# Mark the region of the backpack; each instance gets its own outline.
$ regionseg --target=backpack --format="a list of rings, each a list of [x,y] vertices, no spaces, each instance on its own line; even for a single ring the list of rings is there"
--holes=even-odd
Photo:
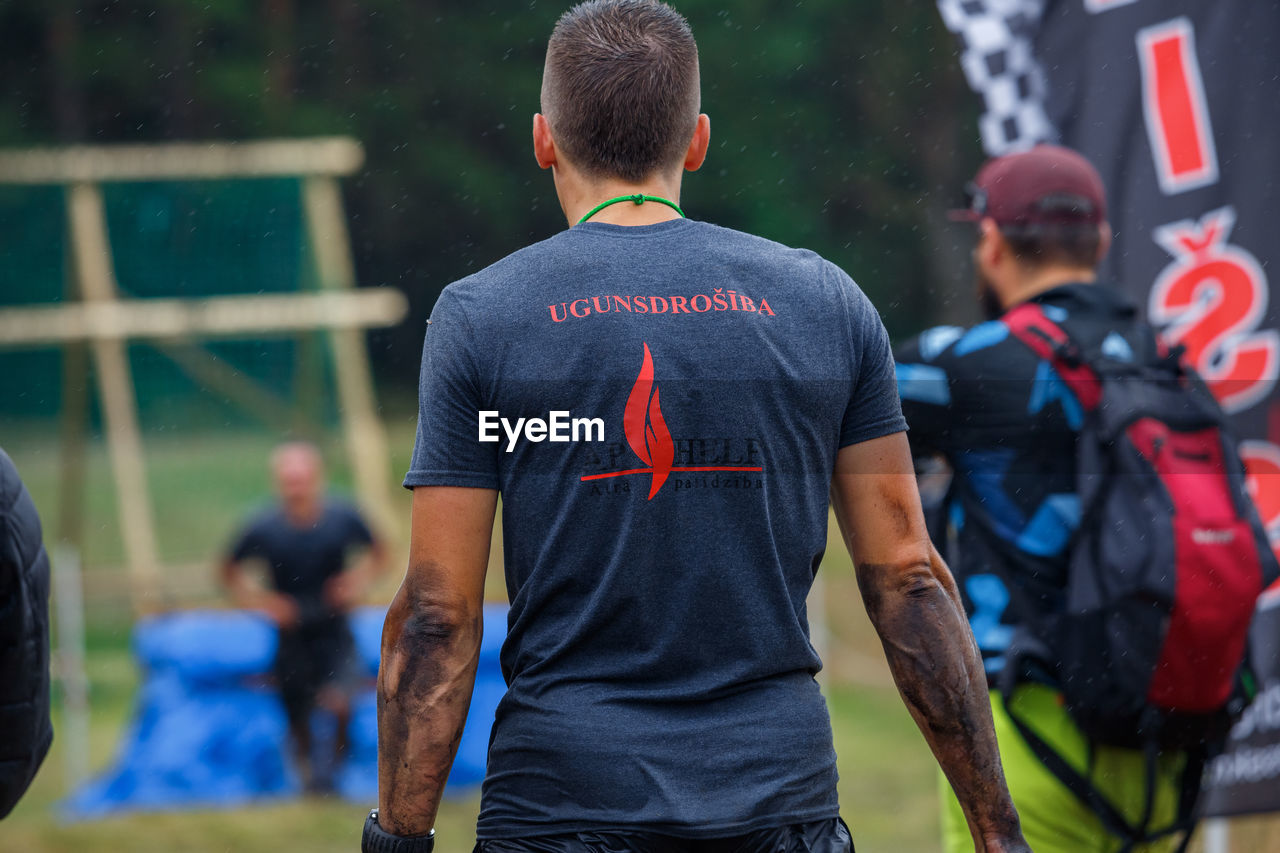
[[[1060,611],[1020,613],[1023,625],[1008,650],[1001,688],[1007,701],[1028,663],[1048,668],[1062,691],[1067,712],[1090,741],[1145,751],[1147,762],[1146,815],[1130,825],[1084,775],[1069,765],[1011,711],[1009,715],[1040,760],[1097,814],[1107,828],[1130,846],[1184,830],[1184,848],[1195,824],[1194,808],[1205,763],[1222,748],[1231,725],[1247,703],[1244,686],[1247,635],[1257,598],[1278,567],[1244,482],[1244,468],[1217,402],[1202,381],[1180,361],[1181,350],[1161,348],[1155,361],[1125,360],[1106,355],[1101,347],[1086,350],[1035,303],[1024,303],[1001,318],[1013,336],[1050,364],[1079,401],[1085,417],[1077,438],[1077,490],[1081,509],[1080,524],[1069,547],[1065,594]],[[1178,818],[1172,826],[1150,833],[1157,755],[1165,750],[1185,753]]]

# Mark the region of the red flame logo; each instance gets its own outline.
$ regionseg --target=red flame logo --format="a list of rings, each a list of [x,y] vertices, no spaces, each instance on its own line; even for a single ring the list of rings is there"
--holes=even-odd
[[[652,500],[670,474],[674,457],[674,444],[660,409],[659,394],[654,377],[654,366],[649,348],[645,342],[641,370],[626,402],[623,421],[625,436],[632,450],[651,470],[651,484],[648,499]]]

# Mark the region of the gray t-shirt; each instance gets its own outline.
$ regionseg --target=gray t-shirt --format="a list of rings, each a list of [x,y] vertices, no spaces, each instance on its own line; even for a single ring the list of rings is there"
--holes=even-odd
[[[822,665],[809,640],[806,599],[826,544],[828,489],[838,448],[904,430],[887,336],[875,309],[846,274],[816,255],[701,222],[676,220],[637,228],[587,222],[530,247],[444,289],[425,336],[418,435],[406,486],[450,485],[501,489],[505,570],[511,606],[502,663],[509,688],[496,713],[477,832],[484,839],[634,826],[685,837],[715,837],[837,815],[836,770],[828,712],[813,676]],[[543,427],[516,427],[519,418],[543,420]]]

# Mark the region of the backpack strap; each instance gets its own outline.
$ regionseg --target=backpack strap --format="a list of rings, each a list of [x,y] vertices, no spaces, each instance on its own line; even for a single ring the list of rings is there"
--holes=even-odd
[[[1131,825],[1115,807],[1097,788],[1089,779],[1075,769],[1054,749],[1037,734],[1012,708],[1011,691],[1004,693],[1004,708],[1007,716],[1012,721],[1025,742],[1035,756],[1055,777],[1096,815],[1107,830],[1116,837],[1125,841],[1125,851],[1144,840],[1139,829]]]
[[[1040,305],[1028,302],[1017,306],[1004,314],[1000,319],[1014,336],[1041,358],[1051,363],[1069,389],[1073,392],[1086,412],[1094,410],[1100,402],[1101,389],[1098,375],[1084,358],[1081,350],[1061,326],[1049,319]]]
[[[1153,740],[1145,748],[1145,793],[1144,814],[1136,825],[1129,822],[1086,775],[1078,771],[1028,725],[1012,708],[1010,688],[1002,691],[1006,716],[1012,721],[1026,744],[1041,763],[1074,795],[1096,815],[1107,831],[1123,842],[1121,853],[1129,853],[1136,845],[1150,843],[1174,834],[1183,833],[1181,841],[1175,849],[1176,853],[1185,853],[1198,821],[1195,808],[1207,759],[1203,749],[1186,752],[1178,793],[1177,811],[1172,823],[1161,829],[1152,832],[1149,827],[1155,799],[1157,748]]]
[[[1189,751],[1186,755],[1179,794],[1178,810],[1179,824],[1185,825],[1186,833],[1175,853],[1185,853],[1200,818],[1196,808],[1204,783],[1204,774],[1208,761],[1208,751],[1203,745]]]

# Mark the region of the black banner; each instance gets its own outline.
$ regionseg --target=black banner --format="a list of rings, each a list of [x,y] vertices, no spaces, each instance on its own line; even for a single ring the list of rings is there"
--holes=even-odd
[[[1280,328],[1280,236],[1275,209],[1280,193],[1280,0],[937,0],[942,18],[962,42],[961,62],[967,79],[985,102],[980,124],[984,147],[992,156],[1024,149],[1040,141],[1057,141],[1083,153],[1098,169],[1106,185],[1115,242],[1100,274],[1128,294],[1172,342],[1180,343],[1234,421],[1253,494],[1276,547],[1280,548]],[[1217,815],[1280,811],[1280,607],[1259,610],[1253,643],[1263,678],[1263,696],[1232,736],[1232,752],[1212,766],[1207,812]]]
[[[1277,781],[1280,777],[1280,593],[1272,592],[1265,596],[1255,618],[1255,630],[1252,636],[1251,648],[1260,682],[1265,686],[1232,732],[1227,752],[1211,762],[1206,780],[1207,795],[1204,805],[1206,814],[1218,816],[1239,815],[1277,810]]]

